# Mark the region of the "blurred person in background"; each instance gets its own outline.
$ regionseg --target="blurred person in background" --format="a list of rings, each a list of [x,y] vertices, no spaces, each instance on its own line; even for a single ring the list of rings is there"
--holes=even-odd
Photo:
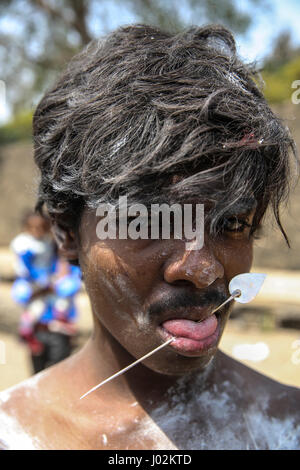
[[[81,281],[79,268],[71,265],[65,260],[59,257],[57,253],[57,248],[52,236],[48,218],[34,212],[29,212],[23,218],[23,232],[16,236],[11,243],[11,248],[15,255],[15,269],[17,278],[12,287],[13,300],[22,305],[24,309],[20,319],[19,334],[22,340],[27,344],[31,354],[32,364],[34,374],[68,357],[71,352],[71,340],[77,332],[75,325],[77,314],[74,298],[80,287]]]

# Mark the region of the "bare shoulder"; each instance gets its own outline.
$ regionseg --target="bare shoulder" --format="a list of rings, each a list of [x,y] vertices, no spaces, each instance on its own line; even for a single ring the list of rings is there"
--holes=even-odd
[[[243,388],[247,396],[252,396],[257,397],[260,395],[271,398],[275,398],[276,397],[284,402],[287,396],[290,402],[290,407],[297,407],[294,409],[299,411],[300,388],[284,384],[263,374],[223,353],[219,352],[218,359],[219,363],[219,367],[225,377],[229,374],[232,382],[238,386]]]
[[[39,401],[39,380],[43,377],[43,373],[32,377],[6,390],[0,392],[0,448],[9,449],[16,449],[21,450],[26,449],[34,449],[38,448],[38,443],[32,433],[32,425],[39,415],[37,412],[37,404]]]
[[[296,387],[283,384],[266,376],[222,353],[218,356],[219,364],[219,368],[223,377],[220,382],[227,383],[233,400],[238,403],[239,415],[244,422],[252,438],[254,444],[254,448],[267,449],[300,449],[300,389]]]
[[[299,411],[300,388],[284,384],[255,370],[232,358],[223,354],[227,368],[230,368],[233,372],[232,376],[235,381],[249,387],[246,388],[249,395],[252,394],[256,397],[261,394],[270,398],[276,397],[285,401],[285,397],[289,397],[291,406],[295,406],[298,402],[297,410]]]
[[[70,411],[66,405],[64,384],[61,375],[61,365],[59,364],[37,374],[9,389],[0,392],[0,448],[17,449],[43,449],[60,448],[60,439],[69,424]]]
[[[74,355],[39,373],[11,388],[0,392],[0,448],[17,450],[26,449],[83,449],[87,447],[86,439],[82,437],[86,435],[91,427],[89,421],[82,410],[78,405],[83,390],[77,388],[78,376],[79,372],[74,372],[74,367],[77,363]]]

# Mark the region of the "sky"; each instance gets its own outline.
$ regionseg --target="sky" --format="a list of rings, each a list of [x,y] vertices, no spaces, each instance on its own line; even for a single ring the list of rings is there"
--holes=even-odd
[[[300,29],[299,25],[300,15],[300,0],[263,0],[270,5],[263,9],[254,7],[250,0],[237,0],[238,7],[242,10],[250,11],[254,16],[253,23],[248,32],[245,36],[237,37],[238,51],[240,55],[244,60],[261,62],[263,58],[271,52],[274,39],[278,36],[281,31],[290,30],[293,44],[300,46]],[[135,18],[127,13],[126,7],[117,9],[108,1],[109,8],[108,13],[109,13],[106,26],[108,30],[112,30],[121,25],[135,22]],[[0,124],[8,120],[10,116],[9,107],[5,100],[5,95],[0,71]],[[91,15],[91,29],[99,32],[99,26],[95,20],[96,15]],[[0,22],[5,22],[5,18],[0,18]],[[11,26],[8,22],[7,26],[9,30]],[[182,0],[183,5],[185,0]]]
[[[260,0],[265,2],[266,8],[256,8],[250,0],[235,0],[240,10],[245,11],[254,15],[253,23],[246,36],[237,38],[238,42],[240,55],[244,58],[251,61],[263,59],[272,49],[272,43],[281,31],[290,30],[295,45],[300,45],[300,29],[299,25],[300,15],[300,0]],[[130,15],[127,10],[110,4],[108,23],[109,29],[112,30],[122,24],[129,24],[135,21],[134,16]],[[91,27],[93,31],[99,32],[96,15],[91,18]],[[192,14],[187,13],[185,16],[184,0],[182,0],[182,13],[188,20],[192,20]]]
[[[300,29],[299,25],[300,15],[300,0],[269,0],[271,7],[264,12],[254,12],[255,18],[249,31],[244,38],[239,38],[239,53],[243,58],[251,60],[260,60],[271,52],[273,42],[280,32],[286,30],[290,30],[293,44],[300,46]],[[249,11],[249,1],[245,0],[238,3]]]

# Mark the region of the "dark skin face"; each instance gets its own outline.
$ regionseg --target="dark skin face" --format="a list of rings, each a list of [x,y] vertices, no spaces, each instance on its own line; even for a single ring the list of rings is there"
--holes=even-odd
[[[198,321],[209,317],[213,309],[219,305],[229,296],[228,285],[231,279],[238,274],[248,272],[252,262],[252,247],[253,241],[249,226],[243,223],[251,224],[256,210],[236,214],[236,218],[230,218],[223,234],[213,239],[206,231],[204,247],[200,250],[186,251],[185,240],[98,240],[96,233],[96,226],[99,221],[94,212],[84,211],[77,240],[79,247],[79,259],[95,319],[95,339],[102,335],[104,330],[108,341],[117,340],[125,356],[129,353],[133,360],[142,356],[163,343],[169,337],[161,326],[164,321],[176,318]],[[231,309],[231,304],[227,304],[217,315],[218,323],[218,333],[216,341],[210,346],[200,351],[181,350],[170,345],[146,360],[144,364],[154,371],[166,375],[180,375],[205,368],[215,354]],[[125,367],[130,360],[126,357]]]

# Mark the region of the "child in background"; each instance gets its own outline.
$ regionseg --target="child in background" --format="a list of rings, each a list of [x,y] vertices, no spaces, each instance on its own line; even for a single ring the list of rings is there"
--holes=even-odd
[[[81,285],[81,276],[80,269],[59,258],[57,254],[56,246],[51,235],[49,222],[47,218],[30,211],[25,217],[23,223],[23,232],[16,237],[11,243],[11,248],[16,257],[15,269],[17,278],[13,285],[12,294],[14,300],[24,306],[24,310],[21,316],[19,331],[21,338],[28,344],[31,354],[33,370],[35,373],[69,356],[71,352],[71,339],[76,333],[75,323],[77,314],[74,302],[74,298]]]

